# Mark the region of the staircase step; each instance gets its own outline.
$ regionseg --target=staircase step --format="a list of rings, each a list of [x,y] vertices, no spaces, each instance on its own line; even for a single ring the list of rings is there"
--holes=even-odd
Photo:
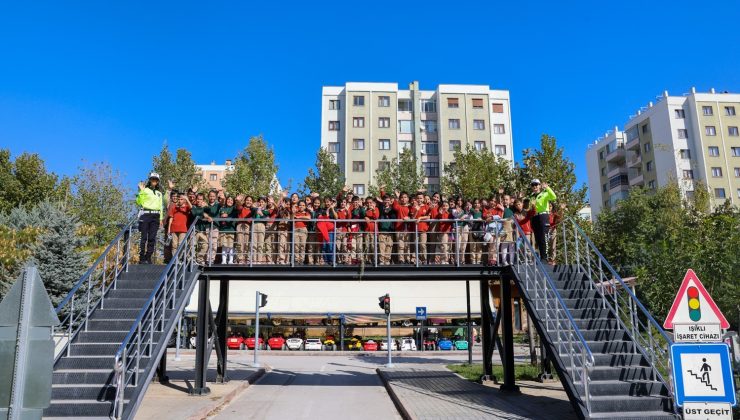
[[[591,349],[592,353],[629,353],[635,351],[635,347],[633,341],[626,341],[623,340],[619,341],[588,341],[586,342]]]
[[[96,320],[90,319],[88,322],[88,331],[108,331],[112,330],[117,331],[129,331],[134,323],[135,319],[113,320]]]
[[[55,370],[85,369],[114,369],[114,356],[98,357],[85,356],[69,357],[63,356],[65,357],[60,358],[55,365]]]
[[[54,416],[63,417],[80,417],[80,413],[84,413],[87,416],[105,416],[110,415],[112,408],[112,403],[107,401],[97,401],[93,399],[89,400],[79,400],[71,399],[69,400],[52,400],[50,406],[44,410],[44,417],[50,417]]]
[[[101,386],[110,382],[113,377],[113,369],[106,370],[74,370],[56,371],[53,373],[52,384],[56,385],[63,384],[89,384],[87,385],[97,384]]]
[[[567,299],[587,299],[600,298],[600,296],[596,290],[591,290],[587,288],[585,289],[567,289],[559,290],[562,298]]]
[[[571,316],[576,320],[583,319],[587,319],[602,318],[607,317],[611,315],[611,310],[599,307],[598,308],[578,309],[571,309],[570,312]]]
[[[578,309],[599,308],[603,307],[603,303],[600,299],[590,298],[564,298],[563,301],[568,309]]]
[[[129,332],[127,331],[81,331],[78,335],[74,344],[91,343],[111,343],[120,344]]]
[[[141,279],[129,279],[125,280],[119,280],[115,289],[120,290],[137,289],[141,290],[143,289],[147,289],[151,291],[157,283],[156,279],[149,280]]]
[[[589,389],[592,396],[614,396],[618,395],[625,396],[668,396],[668,390],[663,383],[656,381],[628,381],[606,380],[595,381],[591,380]],[[577,387],[581,386],[580,382],[576,382]]]
[[[105,309],[135,309],[139,310],[144,307],[148,300],[147,298],[106,298],[105,303]]]
[[[118,320],[121,319],[136,319],[140,312],[141,308],[137,309],[109,309],[97,309],[91,314],[90,319]]]
[[[619,380],[623,381],[640,380],[650,380],[652,375],[652,371],[650,367],[638,366],[614,367],[606,367],[598,366],[591,369],[590,374],[590,378],[593,380]]]
[[[632,366],[649,366],[649,362],[645,359],[643,355],[638,353],[594,353],[595,366],[613,367]]]
[[[618,329],[607,329],[585,330],[579,330],[586,341],[608,341],[621,340],[626,338],[627,336],[624,330]]]
[[[579,330],[598,329],[616,329],[620,328],[618,320],[612,317],[603,317],[605,318],[587,319],[579,319],[575,320],[576,325]]]
[[[618,414],[610,412],[602,413],[591,413],[590,418],[593,419],[601,419],[601,418],[613,420],[669,420],[667,419],[677,420],[681,418],[677,415],[663,411],[626,411]]]
[[[111,290],[108,294],[107,298],[131,298],[148,299],[153,291],[152,288],[147,288],[145,289],[121,289]]]
[[[112,401],[115,396],[115,387],[107,385],[95,385],[76,384],[72,385],[52,385],[52,399],[59,400],[68,400],[75,399],[105,401]],[[124,398],[130,398],[135,391],[135,387],[130,386],[125,389]]]
[[[632,397],[620,395],[613,395],[611,396],[600,396],[591,398],[591,402],[592,412],[607,412],[612,413],[618,416],[625,411],[643,411],[648,412],[652,411],[661,412],[666,412],[671,409],[671,400],[669,397],[657,396],[644,396]]]

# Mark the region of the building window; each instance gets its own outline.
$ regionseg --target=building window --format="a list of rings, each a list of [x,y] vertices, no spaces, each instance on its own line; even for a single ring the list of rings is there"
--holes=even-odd
[[[413,133],[413,121],[411,120],[400,120],[398,121],[399,127],[399,133]]]
[[[472,107],[475,109],[482,109],[483,107],[483,99],[477,98],[473,98],[472,101]]]
[[[726,197],[725,189],[723,188],[715,188],[714,190],[715,198],[720,199],[725,199]]]
[[[495,154],[499,156],[505,156],[507,152],[506,147],[505,145],[495,145]]]
[[[648,182],[648,187],[652,189],[655,189],[656,188],[656,184],[655,180],[652,180]]]
[[[725,115],[728,116],[734,116],[736,115],[735,108],[734,106],[726,106],[724,107],[725,111]]]
[[[411,150],[412,146],[412,142],[410,141],[400,141],[398,142],[399,146],[399,151],[407,150]]]
[[[365,185],[363,184],[353,184],[353,193],[356,195],[362,196],[365,195]]]
[[[389,107],[390,105],[390,97],[388,96],[379,96],[378,99],[378,107]]]
[[[606,176],[606,169],[607,168],[603,167],[601,169],[601,176]]]
[[[683,159],[691,159],[690,149],[680,149],[680,158]]]
[[[709,146],[708,148],[708,152],[709,156],[716,157],[720,156],[719,155],[719,147],[715,146]]]
[[[398,102],[398,111],[405,112],[412,112],[412,103],[410,99],[399,99]]]
[[[328,151],[332,153],[339,153],[340,151],[340,144],[337,142],[330,142],[328,145]]]
[[[485,142],[483,141],[474,141],[474,147],[476,151],[482,151],[486,149]]]
[[[705,129],[705,134],[708,136],[715,136],[716,134],[716,130],[715,126],[706,126]]]
[[[740,197],[740,188],[737,189],[737,195],[739,199]]]
[[[734,167],[734,173],[735,177],[740,178],[740,167],[736,167],[735,169]]]
[[[380,171],[388,170],[390,167],[390,162],[389,162],[386,160],[382,160],[378,162],[378,166],[377,170]]]
[[[421,111],[427,113],[435,113],[436,111],[436,102],[435,100],[427,99],[422,99],[421,102]]]
[[[209,179],[211,181],[217,181],[218,179],[218,175],[216,174],[210,174]]]
[[[653,168],[653,163],[652,161],[648,161],[646,164],[646,170],[647,172],[651,172]]]
[[[712,177],[715,178],[721,178],[722,176],[722,168],[720,167],[712,167],[711,169]]]
[[[456,151],[461,150],[461,141],[459,140],[450,140],[449,143],[449,151]]]
[[[492,103],[492,112],[495,113],[503,113],[504,111],[504,107],[502,103]]]
[[[378,122],[378,127],[381,128],[390,128],[390,118],[388,117],[379,117]]]
[[[712,116],[713,114],[713,110],[712,106],[702,106],[702,112],[704,116]]]
[[[340,129],[340,122],[338,121],[329,121],[329,131],[339,131]]]
[[[365,102],[364,101],[365,97],[360,95],[356,96],[353,96],[353,105],[356,106],[364,106]]]
[[[449,119],[448,122],[448,128],[451,129],[460,129],[460,120],[458,119]]]
[[[363,117],[353,117],[353,127],[356,128],[364,128],[365,126],[365,118]]]
[[[731,136],[738,136],[739,134],[738,127],[736,126],[729,126],[728,129],[728,135]]]
[[[423,120],[422,123],[422,129],[428,133],[436,133],[437,131],[437,121],[435,120]]]
[[[485,128],[485,124],[484,120],[479,120],[475,119],[474,121],[473,119],[473,129],[476,130],[484,130]]]
[[[390,150],[390,139],[379,139],[379,150]]]
[[[683,109],[676,109],[675,112],[675,118],[680,119],[684,119],[685,117],[685,113]]]
[[[340,100],[329,100],[329,109],[332,110],[339,110],[341,109],[341,105]]]
[[[365,162],[363,161],[353,161],[352,166],[353,173],[354,172],[364,172],[365,170]]]
[[[687,129],[679,129],[677,130],[678,138],[681,139],[686,139],[687,137]]]
[[[649,129],[649,124],[644,124],[646,125],[643,125],[641,129],[642,131],[642,133],[647,133]]]
[[[459,108],[459,102],[458,98],[447,98],[447,102],[448,108]]]
[[[599,150],[599,160],[604,160],[604,153],[602,149],[600,152]]]
[[[439,175],[439,163],[437,162],[424,162],[423,165],[424,176],[427,177],[438,177]]]
[[[421,143],[422,147],[422,154],[430,155],[434,156],[439,154],[438,143],[436,142],[423,142]]]
[[[694,179],[693,172],[693,170],[683,170],[683,179]]]
[[[364,139],[359,139],[355,138],[357,139],[353,139],[353,150],[364,150],[365,148],[365,144]]]
[[[602,192],[606,192],[607,190],[607,185],[605,182],[602,186]]]
[[[731,153],[733,157],[740,157],[740,147],[732,147],[731,149]]]
[[[646,152],[650,152],[651,150],[651,143],[645,143],[643,147],[645,153]]]
[[[504,124],[494,124],[494,134],[505,134],[505,128]]]

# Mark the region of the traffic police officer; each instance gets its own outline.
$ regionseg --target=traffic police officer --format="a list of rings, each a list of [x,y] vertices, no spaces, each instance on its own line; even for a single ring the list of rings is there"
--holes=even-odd
[[[151,259],[155,249],[156,243],[156,238],[159,227],[163,226],[164,214],[164,198],[162,193],[159,188],[160,176],[155,172],[151,172],[146,186],[142,181],[138,185],[139,190],[136,197],[136,203],[140,207],[139,220],[139,230],[141,235],[140,248],[140,258],[139,260],[141,264],[152,264]]]
[[[540,255],[540,259],[545,262],[548,261],[547,237],[549,228],[549,203],[557,198],[555,192],[545,183],[541,183],[540,179],[532,179],[531,184],[534,194],[530,200],[535,210],[535,215],[531,223],[537,247]]]

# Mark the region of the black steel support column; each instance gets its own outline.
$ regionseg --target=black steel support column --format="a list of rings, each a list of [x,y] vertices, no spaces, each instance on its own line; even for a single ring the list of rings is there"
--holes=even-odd
[[[491,325],[491,314],[489,280],[480,280],[481,317],[481,319],[483,354],[483,380],[491,380],[493,375],[492,360],[493,347]]]
[[[500,312],[502,327],[502,332],[503,350],[502,354],[503,370],[503,383],[500,390],[506,392],[519,392],[519,388],[515,382],[514,350],[513,347],[513,327],[511,281],[510,276],[503,276],[501,281]]]
[[[552,374],[550,360],[547,356],[543,342],[541,341],[540,345],[541,351],[541,372],[539,378],[541,381],[552,380],[554,379]]]
[[[339,347],[340,351],[344,351],[344,324],[345,320],[344,319],[344,315],[342,315],[340,319],[340,345]]]
[[[196,321],[196,375],[194,387],[189,392],[193,395],[209,395],[210,389],[206,386],[208,358],[208,347],[209,327],[210,326],[208,310],[209,306],[209,289],[210,281],[206,276],[199,279],[198,310]]]
[[[219,307],[217,313],[217,338],[219,342],[219,346],[217,346],[217,354],[218,358],[217,367],[217,383],[224,383],[228,382],[227,371],[227,349],[226,344],[227,338],[228,316],[229,290],[229,280],[220,280],[219,301]]]
[[[468,364],[472,365],[472,351],[473,343],[472,339],[471,320],[471,308],[470,285],[470,281],[466,281],[466,292],[467,314],[467,328],[466,339],[468,342]]]
[[[166,348],[160,359],[158,366],[156,370],[156,375],[157,379],[161,384],[165,384],[169,383],[169,378],[167,375],[167,365],[166,361],[167,357],[167,351]]]

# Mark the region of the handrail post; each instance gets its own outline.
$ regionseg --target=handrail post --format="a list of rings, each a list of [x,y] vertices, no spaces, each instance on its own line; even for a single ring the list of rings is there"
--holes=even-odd
[[[336,267],[336,263],[337,247],[337,239],[339,238],[338,231],[337,223],[336,218],[332,220],[334,227],[333,231],[334,235],[333,242],[330,246],[331,251],[332,249],[332,267]],[[330,234],[330,238],[331,240],[331,236]]]
[[[455,229],[456,233],[455,238],[455,245],[456,263],[456,267],[460,267],[460,241],[461,233],[460,226],[456,223]]]
[[[378,224],[377,220],[380,220],[376,218],[376,222],[374,224],[373,242],[374,244],[374,267],[378,267]]]
[[[566,224],[564,220],[560,222],[561,226],[562,233],[563,239],[564,252],[563,252],[565,264],[567,266],[569,262],[568,255],[567,239],[566,232]]]
[[[210,228],[207,235],[208,235],[208,241],[207,254],[206,259],[207,257],[206,265],[208,266],[212,266],[212,262],[215,258],[215,252],[212,260],[212,257],[211,259],[213,248],[212,243],[214,224],[212,219],[210,223]]]
[[[583,385],[584,383],[584,396],[586,404],[586,408],[589,413],[591,413],[591,407],[590,388],[589,384],[590,380],[590,376],[586,358],[586,352],[582,352],[582,364],[584,372]]]
[[[575,247],[577,266],[579,272],[582,270],[579,247],[577,226],[574,222],[574,237]]]
[[[88,320],[90,313],[91,291],[92,293],[91,286],[91,276],[88,276],[87,298],[86,309],[85,314],[86,312],[85,321],[85,331],[88,331]]]
[[[74,305],[75,295],[73,294],[70,301],[70,307],[69,322],[67,334],[67,357],[71,356],[71,353],[72,327],[74,323]]]
[[[418,223],[418,219],[416,219],[414,224],[415,232],[415,263],[416,267],[419,267],[419,236]],[[426,258],[428,259],[428,247],[427,250],[427,254]],[[390,346],[390,342],[388,345]]]
[[[291,267],[295,267],[295,223],[291,223],[291,236],[290,240],[291,244],[290,261]],[[257,344],[254,345],[257,346]]]
[[[119,273],[118,268],[119,270],[120,257],[119,252],[120,254],[120,240],[116,242],[116,260],[114,272],[113,283],[113,289],[116,290],[117,288],[117,280]]]
[[[250,224],[250,237],[248,247],[249,245],[249,259],[248,263],[250,268],[253,266],[254,254],[253,250],[254,242],[254,220],[253,218]]]

